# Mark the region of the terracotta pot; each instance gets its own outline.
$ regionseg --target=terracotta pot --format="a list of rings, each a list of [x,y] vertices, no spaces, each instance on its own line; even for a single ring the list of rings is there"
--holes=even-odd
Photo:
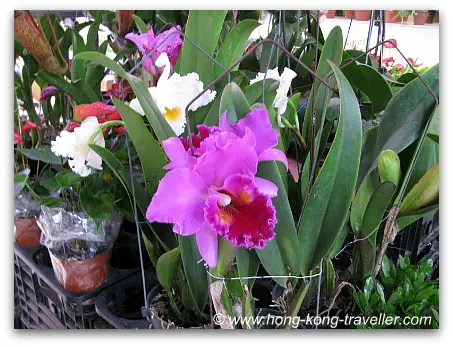
[[[439,23],[439,11],[436,11],[436,12],[433,19],[433,23]]]
[[[421,12],[417,13],[414,13],[414,24],[417,25],[424,25],[426,22],[429,16],[429,12]]]
[[[367,21],[369,20],[371,15],[371,11],[369,10],[355,10],[355,19],[359,21]]]
[[[15,230],[15,243],[21,247],[37,247],[40,243],[41,231],[38,226],[35,218],[19,218],[14,220]]]
[[[385,13],[385,19],[386,23],[400,23],[402,19],[400,15],[398,10],[387,10]]]
[[[50,250],[49,252],[55,275],[61,287],[72,292],[88,292],[94,290],[104,284],[109,277],[111,250],[109,250],[99,254],[92,258],[83,260],[65,260],[57,258]]]
[[[354,10],[344,10],[343,13],[344,13],[344,17],[347,18],[353,18],[354,12]]]
[[[326,17],[329,18],[334,18],[336,13],[336,10],[328,10],[326,14]]]

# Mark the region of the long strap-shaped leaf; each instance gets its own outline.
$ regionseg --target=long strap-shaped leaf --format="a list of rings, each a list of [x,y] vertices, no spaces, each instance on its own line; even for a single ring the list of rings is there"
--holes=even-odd
[[[145,186],[148,193],[152,196],[156,190],[159,182],[165,174],[163,167],[167,162],[167,161],[161,147],[154,138],[146,127],[141,115],[136,112],[123,102],[117,99],[114,99],[114,103],[118,110],[121,114],[126,126],[129,135],[139,156],[145,180]]]
[[[316,266],[329,250],[346,219],[357,179],[362,140],[361,129],[361,116],[357,100],[352,88],[343,74],[336,65],[330,62],[333,71],[339,88],[340,98],[340,114],[337,132],[333,143],[325,162],[318,175],[311,190],[299,227],[299,240],[301,263],[301,274],[306,275]]]
[[[321,84],[319,80],[315,80],[311,92],[302,127],[302,135],[309,145],[311,141],[311,136],[312,112],[314,107],[316,119],[316,133],[322,125],[323,126],[322,122],[325,116],[325,113],[332,94],[331,90]],[[333,62],[337,65],[341,64],[343,49],[343,37],[341,28],[337,25],[329,34],[322,51],[316,72],[320,77],[324,78],[330,71],[329,61]],[[328,85],[333,86],[335,81],[331,78]]]

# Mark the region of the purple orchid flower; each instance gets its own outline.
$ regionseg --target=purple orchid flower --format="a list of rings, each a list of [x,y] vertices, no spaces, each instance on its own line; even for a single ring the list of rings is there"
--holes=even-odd
[[[148,32],[140,35],[132,33],[127,34],[125,38],[134,42],[144,57],[143,65],[144,69],[154,77],[158,77],[160,70],[155,66],[155,62],[160,55],[165,52],[168,56],[173,69],[176,64],[182,44],[181,34],[174,33],[182,28],[178,25],[155,36],[152,28],[150,28]],[[157,49],[148,57],[147,55],[155,48]],[[161,43],[160,47],[156,47]]]
[[[151,222],[173,223],[173,232],[182,235],[195,235],[201,256],[211,268],[217,265],[218,235],[237,246],[249,248],[264,248],[269,240],[275,237],[274,228],[277,222],[275,209],[270,198],[277,196],[278,187],[270,181],[256,177],[258,162],[268,160],[278,160],[288,165],[286,157],[283,152],[272,148],[278,144],[278,132],[273,129],[266,109],[255,108],[237,123],[232,125],[224,113],[221,118],[219,127],[198,126],[199,135],[192,135],[193,156],[188,144],[188,140],[175,137],[169,138],[162,143],[170,162],[165,168],[170,170],[160,182],[157,191],[153,197],[146,214],[147,219]]]
[[[42,91],[40,101],[47,100],[51,97],[59,93],[60,91],[57,87],[53,86],[47,86],[49,87],[45,87]]]

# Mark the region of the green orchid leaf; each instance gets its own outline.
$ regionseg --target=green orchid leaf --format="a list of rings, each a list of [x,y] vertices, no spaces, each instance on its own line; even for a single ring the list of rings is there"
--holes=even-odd
[[[145,180],[145,186],[148,193],[152,196],[157,189],[158,184],[165,174],[163,167],[166,165],[167,161],[161,147],[154,138],[146,127],[146,126],[141,115],[136,112],[123,102],[117,99],[113,99],[114,103],[121,115],[125,123],[129,135],[139,156],[142,167]]]
[[[359,178],[359,184],[367,174],[377,166],[378,156],[383,150],[392,149],[396,154],[400,152],[419,138],[426,124],[434,109],[436,102],[430,92],[423,84],[419,78],[410,82],[397,93],[393,97],[387,106],[377,130],[373,130],[373,136],[369,136],[364,144],[360,165]],[[438,97],[439,94],[439,67],[438,63],[421,76]]]
[[[339,122],[335,138],[325,161],[316,179],[310,192],[298,231],[301,262],[301,274],[306,275],[317,265],[330,249],[346,220],[350,204],[352,199],[357,178],[362,140],[361,117],[357,100],[353,90],[345,77],[336,65],[329,62],[336,78],[340,96],[340,113]]]
[[[323,125],[326,112],[332,93],[332,91],[322,84],[319,80],[315,80],[313,85],[305,115],[301,133],[306,142],[308,147],[310,145],[311,139],[312,116],[313,104],[316,116],[316,133]],[[328,61],[332,61],[335,65],[339,66],[342,60],[343,48],[343,37],[341,28],[338,25],[331,30],[323,48],[319,61],[316,72],[323,80],[331,70],[330,65]],[[335,84],[335,80],[332,76],[328,82],[329,86],[333,87]],[[316,100],[313,100],[313,96],[316,89]]]
[[[156,273],[159,283],[164,287],[167,292],[171,292],[172,288],[173,281],[178,271],[179,267],[181,263],[181,256],[179,247],[177,247],[160,256],[157,262]]]
[[[25,148],[21,149],[15,149],[19,152],[24,155],[28,158],[34,160],[38,160],[48,164],[61,165],[63,161],[51,151],[50,147],[46,146],[41,146],[43,147],[30,149]]]

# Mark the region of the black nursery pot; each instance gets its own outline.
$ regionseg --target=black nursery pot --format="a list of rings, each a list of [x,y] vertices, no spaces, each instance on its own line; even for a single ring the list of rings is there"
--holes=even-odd
[[[136,232],[128,232],[123,229],[122,228],[121,232],[112,249],[111,267],[120,270],[129,270],[136,269],[140,268],[141,264],[140,260],[139,241],[140,243],[143,256],[143,264],[146,266],[150,264],[150,259],[146,250],[142,236],[138,239]]]

